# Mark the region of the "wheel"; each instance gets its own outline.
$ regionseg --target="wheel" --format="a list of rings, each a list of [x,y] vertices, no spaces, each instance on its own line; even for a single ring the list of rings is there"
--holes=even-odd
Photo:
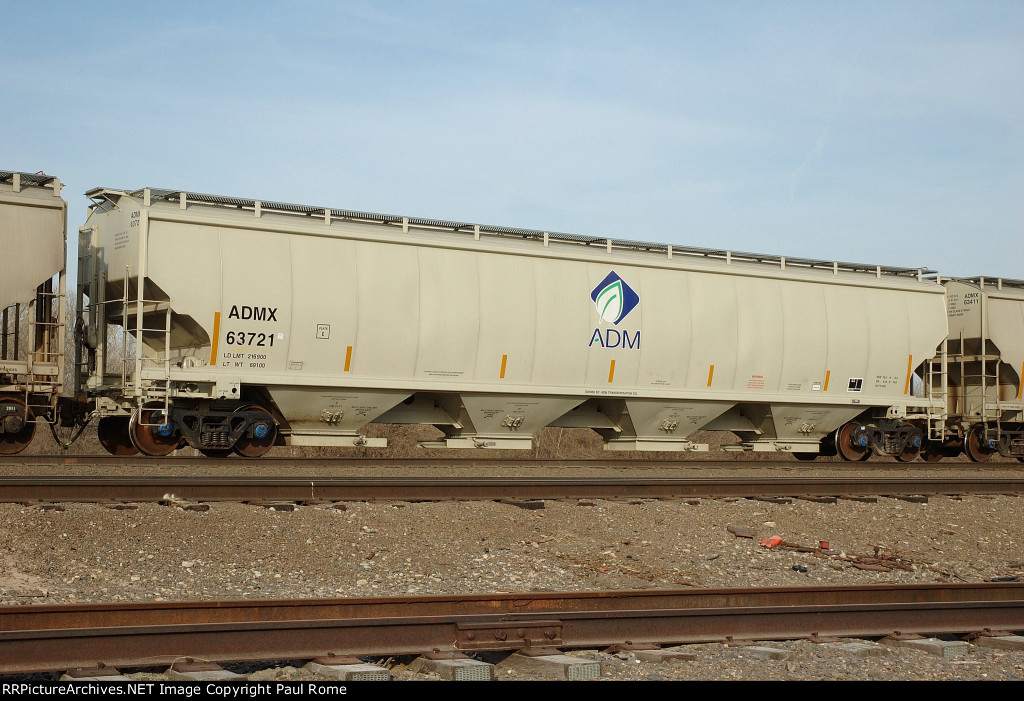
[[[229,448],[225,449],[199,448],[199,452],[206,457],[215,458],[226,458],[230,456],[233,451]]]
[[[936,463],[942,460],[946,455],[940,444],[927,442],[921,453],[922,458],[927,462],[932,463]]]
[[[10,397],[0,398],[0,451],[0,455],[13,455],[23,450],[32,442],[36,429],[36,424],[34,415],[30,408],[21,399]]]
[[[964,451],[972,462],[985,462],[989,461],[994,453],[982,445],[984,430],[980,424],[970,427],[964,440]]]
[[[139,451],[146,455],[155,456],[164,456],[169,454],[179,447],[181,439],[177,431],[171,424],[167,422],[162,402],[151,402],[137,409],[133,414],[129,423],[129,435],[132,442]]]
[[[105,450],[112,455],[129,456],[137,454],[138,450],[133,443],[129,434],[129,417],[117,416],[106,416],[99,419],[97,427],[97,432],[99,441]]]
[[[867,460],[870,456],[870,452],[866,446],[854,445],[852,439],[853,431],[861,425],[857,422],[849,422],[837,430],[835,441],[837,451],[841,458],[846,461],[860,461]]]
[[[813,461],[818,457],[819,453],[801,452],[794,452],[793,454],[796,459],[802,461]]]
[[[234,451],[244,457],[255,458],[266,454],[275,443],[277,434],[277,428],[276,423],[268,411],[257,405],[250,405],[241,408],[237,411],[257,411],[263,414],[252,428],[252,436],[248,435],[248,431],[235,442]]]
[[[912,462],[917,459],[921,452],[920,446],[915,447],[908,444],[901,453],[895,456],[895,460],[906,463]],[[899,428],[908,428],[913,426],[905,424]]]

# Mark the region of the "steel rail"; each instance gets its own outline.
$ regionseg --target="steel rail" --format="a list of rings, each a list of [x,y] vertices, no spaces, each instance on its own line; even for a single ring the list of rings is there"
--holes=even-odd
[[[48,455],[23,453],[0,458],[0,462],[11,465],[152,467],[163,465],[197,465],[236,468],[293,467],[297,464],[330,467],[415,468],[430,467],[481,468],[505,467],[562,469],[577,468],[609,469],[620,468],[702,468],[745,469],[791,468],[802,470],[826,469],[866,470],[921,470],[962,469],[979,470],[1002,469],[1024,469],[1018,461],[997,458],[985,463],[959,462],[952,460],[936,463],[918,462],[910,464],[883,459],[852,463],[826,458],[813,462],[802,462],[788,457],[753,460],[747,459],[732,459],[600,458],[571,459],[482,457],[478,456],[422,457],[399,458],[338,456],[326,457],[288,457],[282,456],[210,458],[203,456],[168,456],[164,457],[96,455]]]
[[[343,477],[143,477],[0,477],[0,502],[26,503],[37,501],[62,502],[150,502],[174,499],[199,502],[276,500],[298,502],[341,501],[545,500],[570,499],[653,499],[705,497],[778,498],[864,496],[924,496],[978,494],[1024,494],[1024,474],[1019,478],[858,477],[704,478],[529,478],[519,479],[478,477],[454,479]]]
[[[219,662],[313,658],[331,654],[373,656],[420,654],[429,652],[601,647],[621,643],[660,644],[843,637],[882,637],[899,633],[930,635],[1024,630],[1024,583],[987,583],[981,584],[870,586],[814,588],[616,591],[316,600],[231,601],[0,607],[0,674],[40,672],[103,664],[125,667],[168,664],[185,656]]]

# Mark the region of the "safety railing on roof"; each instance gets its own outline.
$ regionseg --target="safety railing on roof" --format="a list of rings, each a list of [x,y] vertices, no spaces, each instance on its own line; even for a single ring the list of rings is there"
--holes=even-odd
[[[876,277],[893,276],[923,280],[936,275],[936,271],[926,268],[906,268],[782,256],[600,237],[585,236],[547,231],[375,213],[204,194],[172,189],[150,188],[129,191],[104,188],[95,188],[85,194],[94,201],[94,207],[110,206],[121,196],[128,196],[141,201],[145,207],[157,200],[175,204],[182,210],[195,205],[250,212],[257,218],[270,214],[320,220],[327,224],[341,220],[398,227],[407,233],[411,228],[472,235],[478,241],[482,236],[520,238],[541,242],[545,247],[553,242],[605,249],[609,253],[617,250],[650,253],[671,258],[678,256],[721,260],[728,264],[736,262],[763,264],[781,268],[799,268],[848,273],[872,274]]]

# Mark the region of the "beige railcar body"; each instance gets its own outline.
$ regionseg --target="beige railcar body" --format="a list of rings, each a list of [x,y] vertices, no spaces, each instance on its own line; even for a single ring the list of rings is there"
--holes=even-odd
[[[917,396],[915,376],[947,335],[944,289],[922,271],[743,254],[264,202],[158,189],[123,191],[100,188],[87,193],[94,203],[81,236],[83,294],[91,301],[84,331],[94,349],[91,374],[81,379],[103,416],[127,415],[146,402],[157,412],[219,401],[268,410],[279,427],[278,441],[298,445],[375,445],[362,434],[369,422],[433,424],[444,432],[441,447],[528,447],[543,426],[588,426],[603,435],[611,449],[700,449],[689,438],[698,430],[733,431],[747,449],[817,452],[821,441],[858,417],[875,417],[896,426],[942,409],[938,399]],[[135,355],[112,367],[105,325],[122,323],[140,343]],[[203,448],[198,429],[185,440]]]

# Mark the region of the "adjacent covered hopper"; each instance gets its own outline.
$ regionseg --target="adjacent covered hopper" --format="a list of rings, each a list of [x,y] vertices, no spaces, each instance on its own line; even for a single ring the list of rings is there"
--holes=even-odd
[[[949,280],[945,282],[949,323],[949,338],[928,370],[930,394],[942,400],[943,416],[925,457],[935,459],[963,451],[975,461],[989,460],[996,452],[1024,460],[1024,321],[1024,281],[979,278]]]
[[[66,203],[61,197],[61,183],[56,177],[0,170],[0,455],[17,453],[28,446],[36,432],[37,420],[52,423],[56,415],[57,398],[62,383],[64,330],[63,281],[66,229]]]

